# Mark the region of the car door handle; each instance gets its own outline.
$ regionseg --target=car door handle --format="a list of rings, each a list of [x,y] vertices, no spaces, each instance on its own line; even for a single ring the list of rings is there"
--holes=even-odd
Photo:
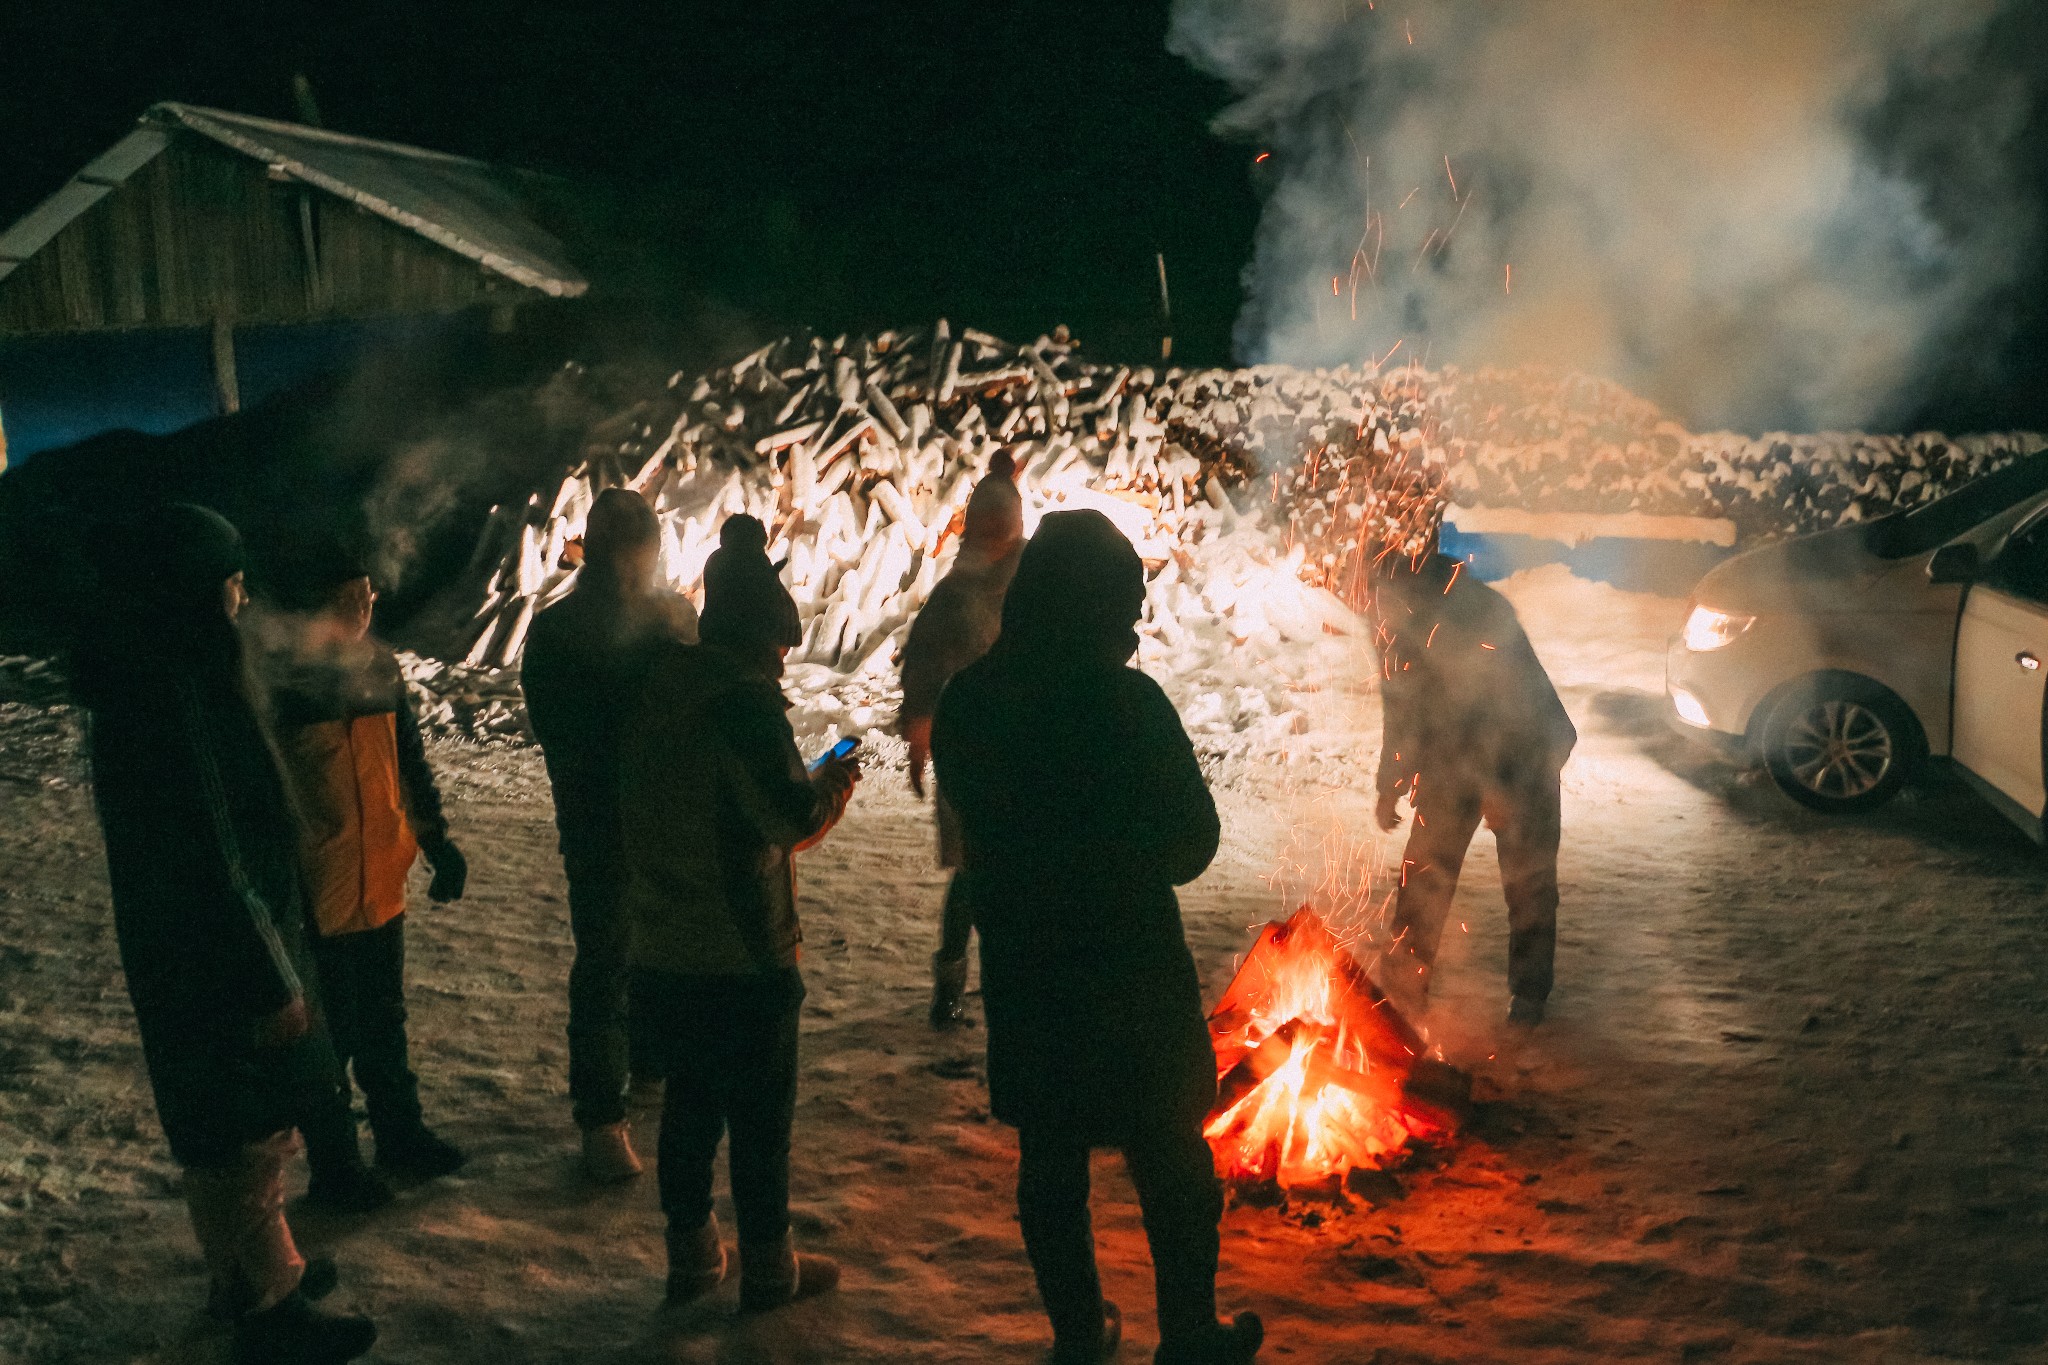
[[[2041,666],[2041,661],[2032,651],[2021,651],[2015,657],[2015,661],[2024,669],[2031,671],[2039,670]]]

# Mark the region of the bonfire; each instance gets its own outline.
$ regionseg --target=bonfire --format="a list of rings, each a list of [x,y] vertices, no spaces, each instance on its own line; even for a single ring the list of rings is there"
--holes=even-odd
[[[1429,1047],[1312,907],[1304,906],[1286,921],[1267,923],[1209,1018],[1220,1073],[1219,1098],[1205,1129],[1226,1180],[1291,1188],[1345,1180],[1353,1170],[1383,1170],[1401,1162],[1415,1142],[1440,1142],[1450,1136],[1465,1089],[1462,1076],[1428,1056]]]

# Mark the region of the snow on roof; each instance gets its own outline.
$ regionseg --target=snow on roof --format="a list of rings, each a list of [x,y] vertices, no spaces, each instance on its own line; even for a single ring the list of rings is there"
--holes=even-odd
[[[561,244],[532,221],[508,186],[508,174],[483,162],[404,145],[177,103],[152,106],[137,129],[0,236],[0,279],[49,243],[63,228],[164,150],[177,130],[197,134],[264,164],[273,176],[296,180],[332,193],[527,287],[555,297],[575,297],[587,291],[588,283],[565,258]]]

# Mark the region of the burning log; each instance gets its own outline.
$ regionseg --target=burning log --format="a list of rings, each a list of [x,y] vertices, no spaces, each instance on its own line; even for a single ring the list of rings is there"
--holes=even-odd
[[[1311,908],[1304,906],[1287,920],[1266,925],[1209,1018],[1220,1074],[1218,1099],[1205,1129],[1226,1177],[1237,1181],[1305,1185],[1345,1178],[1353,1169],[1382,1169],[1396,1162],[1412,1140],[1439,1141],[1457,1130],[1461,1073],[1427,1057],[1428,1044],[1377,987],[1342,942]]]

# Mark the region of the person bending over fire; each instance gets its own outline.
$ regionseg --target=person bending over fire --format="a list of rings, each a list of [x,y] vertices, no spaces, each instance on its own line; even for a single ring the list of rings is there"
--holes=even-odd
[[[465,1163],[465,1154],[426,1127],[409,1055],[404,994],[404,937],[408,874],[422,854],[433,869],[429,898],[443,904],[463,896],[467,862],[452,840],[409,694],[392,648],[368,634],[376,596],[366,564],[339,542],[318,540],[280,563],[274,594],[292,628],[265,660],[275,734],[301,823],[300,860],[312,910],[313,948],[330,1035],[342,1068],[334,1088],[301,1121],[311,1173],[308,1198],[334,1208],[364,1212],[391,1202],[382,1172],[408,1180],[450,1175]],[[363,1165],[348,1070],[365,1096],[378,1172]]]
[[[663,642],[697,642],[697,614],[688,599],[655,583],[662,534],[656,514],[638,492],[616,487],[599,493],[589,513],[576,585],[566,598],[538,615],[525,646],[521,672],[529,719],[550,779],[569,898],[574,957],[569,976],[569,1090],[574,1120],[581,1132],[585,1177],[600,1185],[630,1180],[644,1169],[630,1141],[627,1099],[629,1074],[637,1092],[655,1089],[659,1067],[629,1028],[630,927],[623,905],[626,875],[617,791],[621,753],[648,661]]]
[[[997,451],[966,505],[960,546],[953,567],[937,584],[911,627],[902,652],[899,730],[908,743],[908,775],[914,793],[923,798],[933,717],[942,688],[960,670],[983,656],[1000,632],[1002,604],[1023,544],[1022,502],[1014,484],[1015,466],[1007,451]],[[958,819],[943,791],[934,793],[940,866],[953,871],[945,898],[940,945],[933,958],[933,992],[929,1020],[935,1029],[952,1029],[968,1023],[963,1002],[974,917],[968,880],[962,873]]]
[[[688,1304],[721,1284],[727,1261],[712,1203],[713,1164],[721,1138],[729,1136],[730,1187],[737,1221],[741,1308],[760,1311],[837,1286],[839,1268],[827,1258],[797,1254],[788,1221],[789,1167],[798,1070],[799,1013],[804,994],[792,853],[821,840],[843,813],[860,773],[855,759],[834,760],[810,775],[798,751],[779,684],[785,653],[801,639],[796,607],[765,553],[766,529],[752,516],[728,517],[706,571],[700,646],[664,640],[653,652],[622,767],[620,795],[630,936],[632,1025],[660,1056],[666,1084],[658,1157],[661,1204],[667,1216],[668,1304]]]
[[[1141,1202],[1157,1287],[1160,1365],[1250,1361],[1264,1333],[1253,1313],[1220,1325],[1214,1304],[1222,1194],[1202,1125],[1216,1095],[1217,1067],[1173,888],[1202,874],[1219,846],[1219,815],[1173,705],[1154,681],[1130,667],[1146,585],[1136,550],[1098,511],[1051,513],[1024,550],[1003,608],[1001,636],[985,657],[956,675],[941,696],[931,738],[939,782],[958,812],[979,930],[992,1112],[1019,1131],[1018,1211],[1028,1257],[1053,1328],[1059,1365],[1106,1360],[1121,1337],[1121,1314],[1101,1296],[1089,1215],[1090,1149],[1119,1148]]]
[[[1510,927],[1508,975],[1513,1023],[1540,1023],[1552,986],[1558,900],[1557,861],[1560,839],[1560,773],[1578,736],[1509,602],[1451,558],[1431,551],[1412,560],[1393,554],[1379,579],[1372,608],[1381,653],[1385,732],[1377,782],[1377,821],[1389,832],[1402,823],[1398,804],[1406,798],[1417,817],[1405,849],[1385,970],[1395,998],[1416,1001],[1424,996],[1469,843],[1483,820],[1495,834]]]
[[[291,803],[249,679],[235,620],[244,604],[242,539],[225,519],[193,505],[172,505],[103,538],[102,598],[73,657],[73,681],[89,715],[88,746],[96,807],[103,830],[119,948],[161,1126],[183,1175],[184,1195],[210,1278],[209,1314],[232,1322],[236,1365],[316,1365],[353,1359],[369,1349],[377,1333],[368,1319],[324,1313],[309,1304],[336,1284],[332,1261],[305,1262],[285,1218],[285,1163],[298,1145],[294,1125],[309,1092],[331,1084],[335,1064],[319,1020]]]

